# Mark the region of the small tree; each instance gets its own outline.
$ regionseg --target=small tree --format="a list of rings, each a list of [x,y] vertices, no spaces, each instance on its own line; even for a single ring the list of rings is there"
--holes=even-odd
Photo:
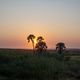
[[[27,39],[29,43],[31,40],[33,48],[34,51],[34,42],[35,36],[32,34],[30,34],[27,38]]]
[[[64,50],[66,48],[64,43],[62,42],[58,43],[56,45],[56,50],[57,50],[59,54],[63,54],[62,53]]]
[[[38,53],[42,53],[43,51],[47,49],[47,46],[45,42],[43,40],[45,39],[41,36],[40,35],[37,39],[37,43],[35,47],[36,48]]]
[[[64,60],[64,56],[63,52],[65,49],[66,48],[64,43],[62,42],[60,42],[56,44],[56,50],[58,53],[58,59],[60,60]]]

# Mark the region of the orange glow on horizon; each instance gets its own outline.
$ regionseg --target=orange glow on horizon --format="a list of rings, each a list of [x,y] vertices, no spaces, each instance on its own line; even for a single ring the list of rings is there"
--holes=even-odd
[[[37,42],[35,38],[34,40],[34,44],[38,43]]]

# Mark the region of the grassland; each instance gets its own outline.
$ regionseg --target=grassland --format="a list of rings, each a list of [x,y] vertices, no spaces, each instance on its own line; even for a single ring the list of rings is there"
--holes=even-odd
[[[0,49],[0,80],[80,80],[80,50],[69,50],[64,53],[64,58],[63,60],[59,59],[60,55],[58,55],[55,51],[51,50],[47,50],[49,51],[45,54],[45,53],[42,55],[32,54],[34,53],[30,50],[16,49]]]

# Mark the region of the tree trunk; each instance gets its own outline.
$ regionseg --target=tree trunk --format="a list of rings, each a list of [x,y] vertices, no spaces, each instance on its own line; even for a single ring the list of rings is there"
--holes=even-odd
[[[34,54],[34,41],[32,40],[33,52]]]
[[[33,51],[34,49],[34,42],[32,43],[33,47]]]

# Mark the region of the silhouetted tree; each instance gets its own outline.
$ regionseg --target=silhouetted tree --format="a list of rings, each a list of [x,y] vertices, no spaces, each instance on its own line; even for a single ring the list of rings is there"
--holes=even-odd
[[[35,36],[32,34],[30,34],[27,38],[28,42],[30,42],[31,40],[33,47],[33,51],[34,49],[34,42]]]
[[[47,46],[45,42],[43,40],[45,39],[41,36],[40,35],[37,39],[37,43],[35,47],[35,48],[39,54],[40,53],[41,53],[47,49]]]
[[[64,56],[63,52],[65,49],[66,48],[64,43],[62,42],[60,42],[56,44],[56,51],[58,52],[57,59],[62,60],[64,60]]]
[[[41,42],[45,39],[41,36],[37,37],[37,42]]]
[[[64,49],[66,48],[64,43],[62,42],[58,43],[56,45],[56,50],[57,50],[59,54],[63,53]]]

